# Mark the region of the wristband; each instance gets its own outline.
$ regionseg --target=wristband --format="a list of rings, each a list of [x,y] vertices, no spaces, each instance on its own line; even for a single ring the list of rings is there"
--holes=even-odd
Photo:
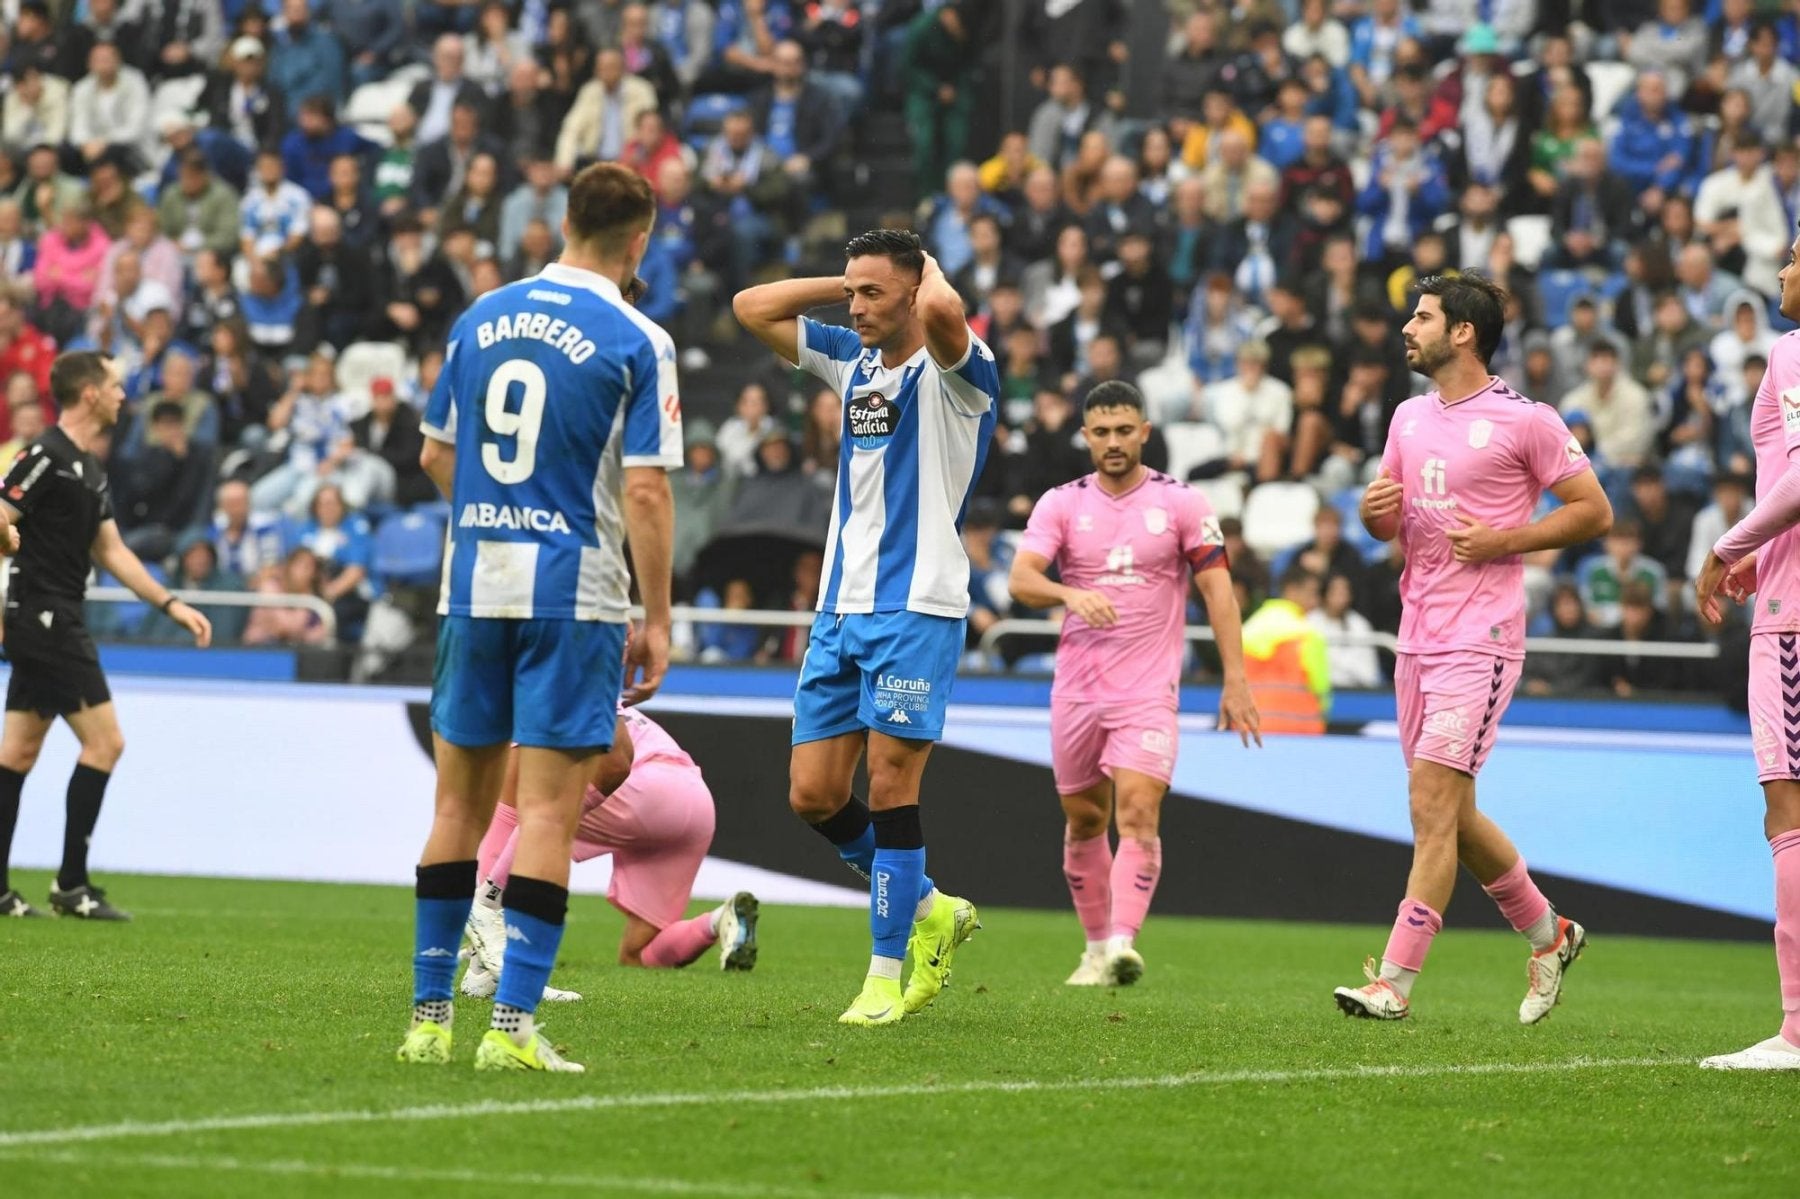
[[[166,615],[174,603],[179,602],[179,597],[172,593],[159,607],[158,611]]]

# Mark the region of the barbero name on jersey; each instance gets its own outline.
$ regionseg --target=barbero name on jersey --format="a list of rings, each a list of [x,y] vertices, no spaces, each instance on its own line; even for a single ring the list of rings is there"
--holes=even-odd
[[[475,331],[477,344],[484,350],[503,340],[527,339],[544,342],[563,353],[575,364],[582,364],[596,353],[596,345],[582,330],[562,319],[543,312],[517,312],[500,315],[477,325]],[[569,302],[569,296],[534,290],[527,297],[534,300],[560,300],[565,303]]]

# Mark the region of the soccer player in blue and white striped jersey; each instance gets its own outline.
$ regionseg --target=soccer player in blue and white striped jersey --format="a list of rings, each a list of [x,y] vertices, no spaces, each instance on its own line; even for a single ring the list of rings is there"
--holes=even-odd
[[[927,876],[918,802],[922,775],[932,744],[940,738],[964,638],[970,572],[959,528],[994,434],[1000,381],[992,353],[969,328],[960,297],[912,232],[878,229],[851,240],[843,276],[782,281],[740,292],[733,305],[742,324],[783,358],[820,378],[844,398],[845,410],[836,493],[815,618],[795,699],[789,802],[870,885],[874,952],[862,992],[840,1020],[855,1025],[889,1024],[932,1003],[947,981],[954,951],[977,927],[974,905],[938,892]],[[812,308],[847,301],[854,330],[818,323],[803,315]],[[854,770],[866,751],[872,788],[868,805],[851,793]],[[903,995],[899,979],[909,947],[914,967]]]
[[[518,844],[505,902],[506,948],[492,1025],[477,1051],[476,1068],[574,1071],[534,1029],[533,1015],[558,951],[566,908],[570,849],[587,780],[597,757],[611,746],[621,688],[631,703],[654,694],[666,669],[669,639],[673,506],[666,472],[682,463],[674,343],[623,298],[648,243],[655,207],[647,182],[615,163],[581,171],[570,188],[562,258],[536,276],[491,292],[471,305],[452,330],[443,369],[425,412],[422,464],[452,505],[432,706],[438,777],[435,821],[418,870],[414,1024],[399,1054],[403,1061],[442,1062],[449,1058],[452,982],[459,942],[476,888],[477,850],[502,788],[510,742],[519,744]],[[626,653],[629,578],[622,545],[628,535],[647,617]]]

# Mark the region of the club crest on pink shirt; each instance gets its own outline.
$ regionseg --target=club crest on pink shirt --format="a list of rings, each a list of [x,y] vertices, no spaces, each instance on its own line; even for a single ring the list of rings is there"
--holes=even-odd
[[[1152,535],[1159,536],[1168,530],[1168,512],[1162,508],[1149,508],[1144,510],[1143,517],[1146,530]]]

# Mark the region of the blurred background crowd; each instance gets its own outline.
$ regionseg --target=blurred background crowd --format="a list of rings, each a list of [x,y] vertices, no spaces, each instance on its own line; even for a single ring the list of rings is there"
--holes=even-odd
[[[1320,578],[1305,602],[1321,629],[1395,629],[1397,551],[1367,542],[1353,514],[1398,402],[1428,386],[1408,372],[1398,334],[1418,275],[1478,268],[1513,295],[1495,373],[1561,412],[1591,453],[1620,518],[1605,542],[1530,562],[1533,632],[1620,640],[1616,657],[1538,656],[1526,684],[1536,694],[1714,689],[1711,665],[1633,655],[1630,642],[1741,637],[1699,621],[1685,589],[1708,545],[1753,503],[1749,410],[1783,320],[1772,302],[1799,216],[1800,0],[1168,0],[317,0],[4,0],[0,154],[0,441],[13,451],[54,420],[46,376],[58,348],[102,347],[126,364],[130,406],[107,451],[118,519],[132,545],[181,587],[313,596],[312,608],[212,611],[226,641],[336,649],[336,668],[369,678],[404,670],[430,624],[446,510],[418,468],[418,408],[436,378],[445,331],[470,300],[555,258],[567,178],[589,161],[622,160],[646,174],[660,199],[642,306],[681,346],[688,464],[677,476],[679,599],[721,609],[810,609],[837,461],[842,403],[739,337],[728,312],[733,290],[780,274],[836,272],[846,234],[881,224],[919,229],[1003,367],[1004,411],[965,533],[973,567],[972,665],[1042,665],[1042,640],[980,641],[1010,610],[1004,583],[1012,545],[1036,495],[1090,469],[1078,433],[1081,398],[1098,382],[1125,377],[1144,389],[1156,428],[1146,460],[1204,489],[1224,519],[1246,609],[1296,562]],[[797,661],[799,632],[701,623],[683,628],[681,652],[709,661]],[[175,626],[138,606],[95,604],[95,627],[111,637],[175,640]],[[1331,651],[1337,686],[1380,685],[1383,655],[1350,646]]]

